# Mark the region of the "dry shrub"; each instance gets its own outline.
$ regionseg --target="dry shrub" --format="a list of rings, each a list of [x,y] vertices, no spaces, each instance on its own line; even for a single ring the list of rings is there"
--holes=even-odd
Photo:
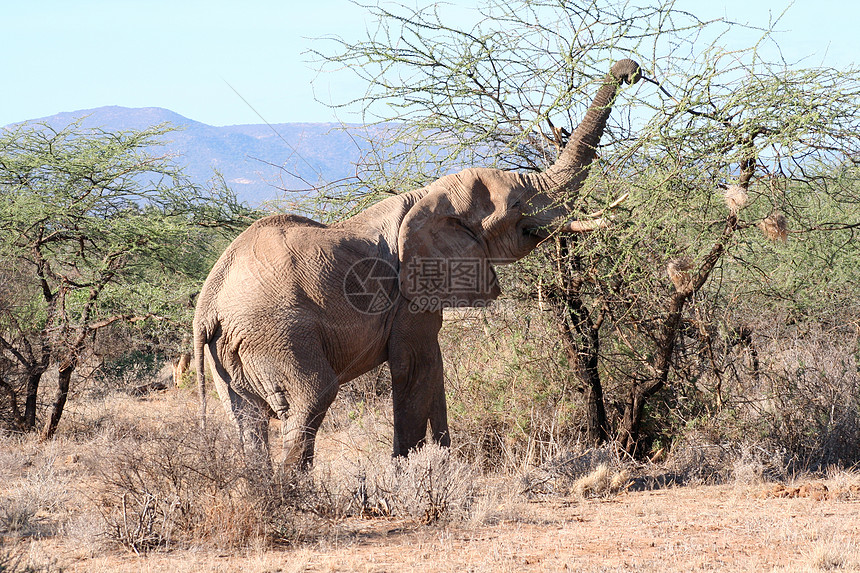
[[[429,523],[465,517],[470,507],[474,474],[469,466],[437,446],[429,446],[402,460],[391,460],[390,446],[380,442],[380,431],[390,440],[391,427],[379,421],[376,402],[360,412],[357,405],[361,398],[340,400],[319,441],[317,463],[311,472],[296,472],[292,467],[276,466],[274,473],[263,468],[265,464],[249,463],[240,448],[233,428],[215,408],[205,433],[187,413],[193,406],[182,389],[147,400],[136,400],[120,391],[79,407],[72,418],[75,436],[93,440],[92,455],[83,456],[97,484],[91,500],[97,505],[106,539],[138,552],[202,545],[220,548],[258,547],[281,543],[293,543],[323,538],[350,516],[390,515]],[[276,458],[281,445],[276,438],[272,445]]]
[[[321,536],[347,516],[409,518],[427,524],[467,518],[474,496],[475,474],[470,465],[456,458],[448,449],[430,444],[402,459],[392,460],[389,450],[373,458],[358,453],[357,461],[319,459],[312,472],[300,472],[282,465],[271,474],[263,464],[247,463],[229,426],[213,427],[203,434],[193,422],[162,422],[157,425],[150,421],[143,435],[117,442],[99,462],[101,488],[98,498],[109,538],[137,552],[199,545],[232,548],[304,541]]]
[[[0,431],[0,483],[9,484],[20,475],[25,474],[25,469],[30,463],[27,456],[24,453],[25,443],[25,437],[21,436],[4,434]]]
[[[10,471],[5,477],[4,484],[9,486],[0,498],[0,533],[16,537],[51,535],[59,530],[68,516],[66,507],[69,497],[69,478],[57,469],[58,447],[55,442],[51,442],[43,449],[17,468],[17,472]],[[13,451],[20,452],[20,446]],[[10,442],[16,438],[6,438]]]
[[[51,573],[55,571],[62,573],[63,569],[56,566],[54,561],[48,561],[44,563],[38,562],[34,562],[31,556],[27,555],[26,551],[15,547],[9,548],[4,548],[0,545],[0,573]]]
[[[292,539],[297,535],[292,525],[299,522],[294,516],[313,504],[314,491],[293,471],[280,471],[273,478],[264,464],[248,463],[229,427],[216,428],[203,432],[192,421],[168,423],[151,428],[144,439],[119,442],[101,461],[99,502],[109,538],[137,552],[203,543],[221,547],[237,547]]]
[[[341,387],[336,400],[329,409],[321,427],[321,433],[330,438],[316,443],[315,456],[316,461],[325,460],[332,456],[343,457],[343,450],[374,453],[378,450],[384,450],[390,457],[393,432],[393,420],[390,372],[387,364],[383,364]]]
[[[860,365],[857,361],[856,342],[838,331],[828,332],[814,326],[805,332],[775,337],[761,347],[759,354],[765,357],[761,375],[752,387],[760,399],[756,402],[747,400],[752,408],[743,409],[743,413],[750,418],[765,448],[770,450],[785,448],[791,456],[796,471],[821,470],[831,466],[847,467],[860,462]]]
[[[764,481],[783,480],[790,476],[790,457],[784,449],[767,450],[760,445],[746,442],[713,442],[705,433],[690,431],[674,444],[668,458],[662,467],[671,477],[672,484],[681,485],[718,484],[733,482],[750,484]]]
[[[26,536],[37,535],[43,530],[37,516],[39,510],[38,506],[29,499],[12,498],[0,499],[0,534],[15,536]]]
[[[697,475],[689,474],[690,479],[709,481],[720,480],[752,481],[807,471],[821,471],[830,466],[849,467],[860,462],[860,369],[857,334],[853,327],[800,323],[785,315],[776,314],[758,318],[746,316],[741,328],[689,328],[678,340],[675,367],[679,377],[664,394],[664,400],[655,404],[651,413],[652,424],[661,428],[661,445],[672,452],[685,473],[699,465],[703,468]]]
[[[210,434],[206,436],[195,435],[194,428],[164,424],[161,432],[119,442],[102,458],[100,480],[102,484],[99,501],[110,538],[138,552],[189,542],[205,531],[211,513],[224,501],[235,497],[243,477],[236,462],[224,463],[226,458],[234,458],[238,455]]]
[[[425,524],[462,519],[467,519],[477,492],[475,484],[477,476],[471,465],[460,459],[448,449],[434,444],[429,444],[413,452],[408,457],[374,463],[370,460],[360,460],[348,476],[342,476],[334,481],[349,485],[351,501],[349,513],[355,513],[364,517],[398,517],[415,519]],[[328,482],[333,480],[330,474]]]
[[[787,475],[787,470],[784,451],[776,452],[768,452],[759,446],[742,443],[736,450],[730,461],[731,465],[731,477],[735,482],[745,484],[754,484],[775,479],[784,479]]]
[[[570,368],[560,347],[558,325],[554,323],[553,314],[539,311],[536,305],[508,301],[485,309],[458,309],[447,312],[440,336],[449,399],[448,410],[455,445],[461,455],[486,471],[516,473],[527,467],[539,466],[559,456],[583,435],[583,419],[580,397],[574,393]]]

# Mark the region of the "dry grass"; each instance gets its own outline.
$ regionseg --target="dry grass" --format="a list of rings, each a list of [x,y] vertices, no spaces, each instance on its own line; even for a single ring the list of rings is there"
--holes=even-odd
[[[744,369],[733,387],[726,378],[724,409],[713,418],[722,433],[706,423],[693,424],[649,460],[633,460],[610,446],[593,450],[580,445],[581,409],[570,388],[565,389],[566,367],[553,361],[547,321],[464,313],[453,318],[455,336],[444,338],[454,449],[428,447],[395,464],[390,458],[392,431],[390,384],[384,368],[344,388],[325,421],[317,443],[317,464],[308,475],[280,468],[270,480],[244,461],[214,399],[209,432],[201,433],[196,424],[197,398],[189,387],[134,397],[121,390],[137,382],[73,394],[57,440],[45,445],[30,437],[0,437],[0,538],[15,551],[0,554],[18,569],[109,571],[372,571],[627,570],[672,571],[773,569],[791,571],[852,570],[858,563],[856,507],[860,500],[860,473],[843,469],[858,434],[856,361],[824,335],[799,342],[781,336],[759,346],[761,363],[754,376]],[[278,422],[272,422],[273,448],[279,456]],[[733,423],[744,439],[728,439]]]
[[[0,534],[12,537],[37,537],[56,534],[67,519],[67,505],[70,495],[71,476],[57,467],[63,443],[53,442],[42,448],[34,439],[18,439],[12,438],[7,446],[3,461],[7,463],[3,482],[8,485],[0,494]]]
[[[317,466],[309,475],[282,467],[270,478],[243,457],[231,430],[216,407],[210,414],[215,422],[203,433],[194,419],[196,401],[191,390],[177,389],[140,398],[117,392],[71,401],[61,437],[45,446],[32,438],[4,437],[0,453],[2,485],[0,492],[0,535],[12,538],[73,537],[91,549],[121,546],[139,554],[198,546],[231,549],[311,542],[335,533],[343,519],[377,517],[404,519],[423,524],[469,519],[475,474],[470,466],[446,450],[432,445],[395,464],[379,434],[390,434],[390,426],[371,408],[356,414],[357,403],[347,398],[337,407],[323,431],[332,439],[321,441]],[[279,444],[275,436],[276,456]]]
[[[806,554],[808,561],[804,569],[814,571],[857,571],[860,567],[860,547],[855,539],[831,539],[814,544]]]
[[[281,471],[271,482],[250,476],[226,431],[200,434],[187,415],[197,405],[190,390],[177,389],[140,399],[117,393],[70,404],[72,414],[61,437],[48,445],[30,439],[0,437],[1,506],[10,516],[17,503],[30,507],[25,527],[5,525],[2,539],[16,549],[3,555],[20,571],[80,570],[93,571],[388,571],[392,570],[549,571],[568,569],[587,571],[643,569],[652,571],[739,570],[782,567],[786,570],[849,570],[857,564],[856,544],[828,541],[857,539],[856,505],[860,499],[860,476],[855,472],[835,469],[821,479],[843,495],[829,499],[767,497],[767,458],[754,449],[737,454],[725,474],[738,477],[731,485],[649,489],[665,484],[656,479],[646,483],[642,476],[680,471],[684,463],[716,463],[699,456],[643,466],[622,458],[611,448],[573,452],[526,472],[481,472],[458,452],[429,447],[395,465],[390,458],[390,421],[381,402],[360,404],[348,396],[338,402],[320,437],[319,464],[305,477]]]

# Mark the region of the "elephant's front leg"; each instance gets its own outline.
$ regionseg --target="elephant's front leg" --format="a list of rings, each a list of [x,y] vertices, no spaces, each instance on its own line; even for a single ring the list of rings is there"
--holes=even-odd
[[[393,330],[389,345],[389,363],[392,379],[394,426],[393,455],[404,456],[425,443],[428,421],[431,427],[433,440],[444,446],[450,445],[443,379],[442,359],[437,337],[441,324],[441,312],[410,314],[405,321],[399,321]]]

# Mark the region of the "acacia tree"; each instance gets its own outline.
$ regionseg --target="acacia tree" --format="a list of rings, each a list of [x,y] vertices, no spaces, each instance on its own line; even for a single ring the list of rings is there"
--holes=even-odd
[[[5,368],[0,369],[0,388],[14,428],[25,431],[36,429],[39,385],[44,374],[54,365],[58,371],[58,388],[41,432],[46,439],[55,433],[69,392],[71,378],[84,352],[92,345],[96,332],[115,324],[157,320],[177,324],[188,321],[187,300],[206,271],[212,256],[212,229],[239,229],[247,210],[236,203],[235,196],[221,184],[204,191],[189,182],[168,156],[156,153],[160,139],[172,129],[164,125],[138,131],[108,132],[82,129],[79,121],[59,130],[42,123],[5,128],[0,137],[0,259],[7,271],[0,287],[0,350]],[[24,397],[23,412],[19,404],[19,395]]]
[[[321,55],[327,65],[346,66],[368,82],[366,96],[343,105],[361,106],[367,118],[386,126],[385,139],[377,141],[360,183],[367,202],[393,190],[405,190],[467,164],[536,171],[550,165],[579,119],[599,79],[614,60],[627,56],[640,62],[646,75],[660,80],[660,88],[645,82],[619,96],[596,160],[580,195],[569,198],[574,210],[594,211],[622,193],[631,192],[612,227],[571,243],[558,239],[555,245],[504,272],[515,296],[551,301],[571,362],[571,372],[586,396],[588,436],[593,443],[615,436],[628,452],[641,454],[642,424],[648,401],[679,379],[677,341],[692,321],[690,301],[723,303],[724,284],[743,273],[762,272],[772,248],[762,244],[761,229],[778,240],[807,233],[840,232],[833,245],[857,224],[857,163],[860,151],[860,71],[806,68],[765,61],[763,47],[777,48],[768,29],[761,30],[750,48],[726,49],[721,45],[740,26],[720,20],[704,22],[663,0],[641,8],[613,1],[557,2],[487,2],[469,18],[448,25],[443,8],[370,8],[380,23],[364,42],[338,41],[334,52]],[[844,244],[829,254],[836,258],[850,254]],[[826,214],[815,207],[826,203],[832,206]],[[619,412],[613,423],[608,412]]]

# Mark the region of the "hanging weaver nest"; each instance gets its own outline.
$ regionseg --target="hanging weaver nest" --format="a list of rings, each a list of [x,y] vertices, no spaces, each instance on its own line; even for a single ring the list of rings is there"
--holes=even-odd
[[[765,236],[769,239],[774,241],[779,240],[783,242],[787,240],[788,228],[787,218],[781,212],[775,212],[760,222],[759,223],[759,227]]]
[[[724,200],[731,214],[736,215],[746,204],[748,200],[748,195],[744,187],[740,185],[730,185],[726,187],[724,194]]]
[[[667,266],[667,274],[678,292],[683,292],[692,290],[693,282],[691,271],[693,267],[691,260],[686,257],[682,257],[669,262]]]

